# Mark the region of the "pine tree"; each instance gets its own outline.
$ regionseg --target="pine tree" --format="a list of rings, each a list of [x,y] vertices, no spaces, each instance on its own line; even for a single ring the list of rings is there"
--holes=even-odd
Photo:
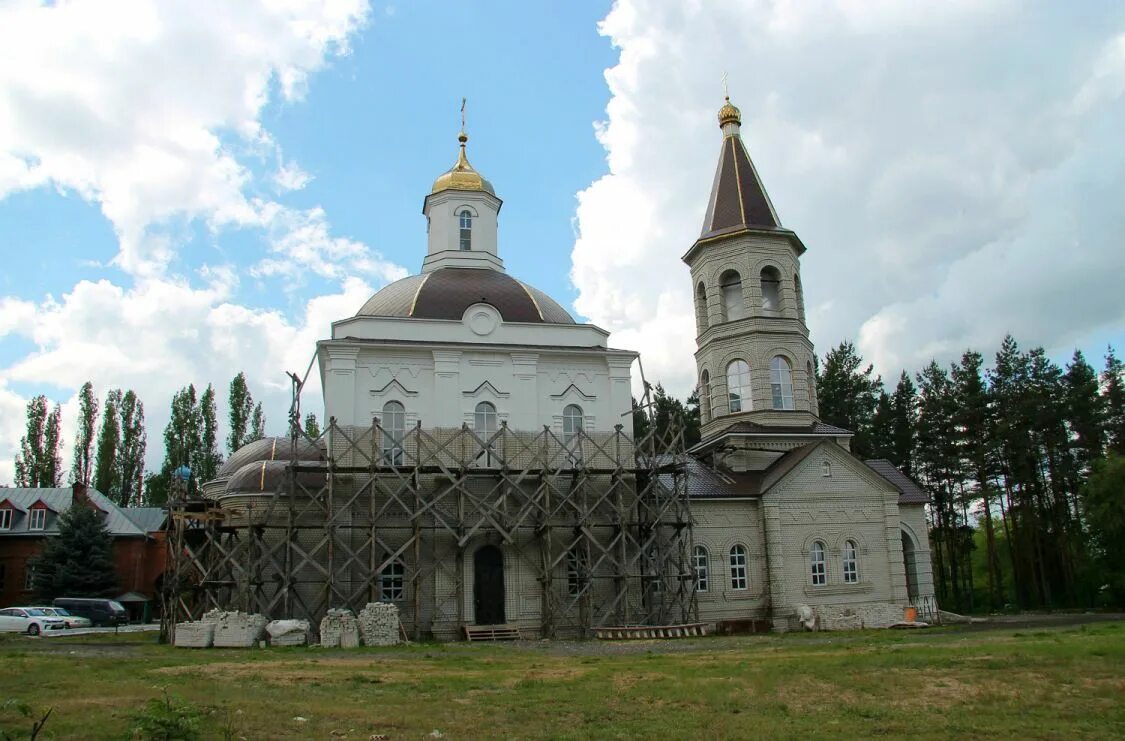
[[[227,440],[228,453],[232,454],[247,442],[247,431],[254,409],[253,399],[246,382],[245,374],[240,372],[231,381],[228,398],[229,418],[230,431]]]
[[[79,395],[79,417],[73,453],[73,463],[71,469],[71,480],[85,484],[89,484],[93,471],[93,450],[97,428],[98,402],[94,395],[92,383],[88,380],[81,388]]]
[[[894,417],[892,429],[894,455],[888,457],[898,468],[909,476],[913,476],[913,462],[916,439],[917,411],[916,389],[909,375],[903,370],[892,398],[892,404]]]
[[[897,466],[898,462],[894,460],[895,455],[894,436],[894,410],[892,398],[885,391],[881,391],[874,412],[871,430],[871,453],[874,458],[885,459],[889,460]]]
[[[120,435],[118,411],[122,401],[121,390],[115,389],[108,392],[103,408],[102,423],[97,442],[97,452],[94,470],[94,489],[108,496],[116,489],[118,477],[118,449],[120,445]]]
[[[858,355],[853,344],[845,341],[827,353],[817,379],[817,392],[820,416],[827,423],[851,430],[854,434],[852,445],[853,452],[860,457],[870,457],[872,452],[871,428],[879,394],[882,389],[882,380],[878,377],[872,378],[873,366],[869,365],[861,371],[863,361]]]
[[[1102,380],[1105,420],[1105,430],[1109,447],[1118,454],[1125,455],[1125,363],[1116,358],[1114,348],[1109,346],[1105,358],[1105,366],[1102,376]]]
[[[217,448],[217,415],[214,390],[209,383],[200,400],[199,408],[200,420],[200,447],[196,454],[196,460],[190,465],[200,481],[209,481],[215,477],[223,459]]]
[[[250,430],[245,442],[249,443],[263,438],[265,435],[265,426],[266,422],[261,403],[259,402],[254,406],[251,422]]]
[[[1098,373],[1086,361],[1080,350],[1075,350],[1071,363],[1067,367],[1065,378],[1065,393],[1066,419],[1074,438],[1074,445],[1080,472],[1086,475],[1092,468],[1093,464],[1103,456],[1105,445],[1105,413],[1103,400],[1099,393]]]
[[[117,456],[115,500],[120,506],[136,506],[141,504],[144,463],[147,445],[147,435],[145,427],[144,406],[133,391],[129,390],[121,398],[119,413],[120,442]]]
[[[985,524],[985,566],[990,607],[997,610],[1005,604],[1002,575],[993,515],[996,490],[995,486],[996,468],[993,448],[994,430],[993,409],[983,375],[983,356],[971,350],[964,353],[959,364],[954,366],[951,373],[955,396],[954,420],[961,463],[972,482],[970,492],[972,497],[980,500],[980,510]]]
[[[118,586],[112,551],[112,538],[99,516],[91,507],[76,501],[59,518],[59,534],[48,539],[43,551],[33,562],[35,570],[34,591],[45,601],[61,596],[99,597],[112,594]]]
[[[1118,605],[1125,604],[1125,496],[1121,496],[1125,488],[1125,456],[1111,453],[1107,458],[1097,461],[1085,487],[1083,498],[1093,546],[1093,554],[1100,578],[1101,593],[1099,601],[1103,604]]]

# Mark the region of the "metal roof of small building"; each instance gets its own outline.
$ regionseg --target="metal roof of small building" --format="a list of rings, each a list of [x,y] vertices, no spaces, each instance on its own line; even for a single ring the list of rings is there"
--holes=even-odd
[[[29,488],[0,488],[0,503],[6,500],[15,505],[10,530],[0,530],[0,536],[22,535],[43,536],[56,535],[58,531],[58,517],[71,507],[74,501],[74,491],[73,487]],[[148,533],[129,517],[121,508],[95,489],[86,488],[85,494],[94,505],[106,514],[104,523],[112,536],[144,536]],[[38,501],[42,502],[56,514],[47,517],[44,530],[30,530],[28,509]]]
[[[360,316],[460,320],[469,306],[479,303],[489,304],[497,309],[504,321],[515,322],[574,324],[574,320],[564,308],[543,292],[500,271],[483,268],[461,268],[447,267],[405,278],[390,284],[373,295],[355,315]]]

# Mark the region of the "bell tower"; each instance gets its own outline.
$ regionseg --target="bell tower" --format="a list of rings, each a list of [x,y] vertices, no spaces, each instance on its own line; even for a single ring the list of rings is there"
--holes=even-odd
[[[813,365],[814,349],[809,339],[800,274],[800,256],[807,250],[794,232],[783,227],[740,135],[741,113],[727,97],[717,116],[723,139],[701,235],[683,257],[691,272],[697,329],[696,358],[704,441],[739,423],[753,423],[747,429],[808,428],[816,422],[817,405]]]

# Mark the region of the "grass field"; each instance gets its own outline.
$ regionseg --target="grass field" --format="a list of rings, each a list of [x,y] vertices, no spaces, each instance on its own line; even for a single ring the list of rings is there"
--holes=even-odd
[[[946,629],[705,639],[646,644],[544,643],[498,646],[424,644],[388,649],[185,650],[156,645],[149,635],[32,639],[5,635],[0,642],[0,728],[18,738],[31,726],[16,705],[23,702],[39,713],[54,707],[44,735],[59,738],[128,738],[141,716],[151,722],[162,713],[144,710],[148,701],[167,695],[197,716],[197,729],[202,738],[422,738],[436,731],[446,738],[525,737],[645,737],[658,738],[799,737],[888,735],[893,737],[1016,736],[1027,738],[1125,737],[1125,622],[1029,631],[958,632]]]

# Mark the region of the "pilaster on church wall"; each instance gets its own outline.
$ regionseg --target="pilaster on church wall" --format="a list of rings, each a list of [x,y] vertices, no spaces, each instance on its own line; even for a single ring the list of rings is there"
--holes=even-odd
[[[535,353],[511,353],[513,396],[516,402],[512,418],[511,426],[518,430],[534,431],[540,429],[542,423],[538,420],[544,415],[539,408],[542,402],[539,391],[538,374],[539,355]]]
[[[461,365],[462,351],[433,350],[434,370],[434,389],[430,406],[434,414],[434,419],[429,422],[423,421],[424,425],[430,427],[460,427],[463,404],[461,390]]]
[[[356,425],[357,392],[356,362],[360,348],[353,346],[330,346],[325,349],[322,355],[324,387],[325,411],[329,416],[334,416],[340,425]]]
[[[611,431],[618,424],[622,424],[625,434],[633,437],[632,410],[631,368],[633,361],[633,357],[608,357],[607,361],[609,372],[609,387],[607,417],[606,423],[600,427],[607,431]]]

